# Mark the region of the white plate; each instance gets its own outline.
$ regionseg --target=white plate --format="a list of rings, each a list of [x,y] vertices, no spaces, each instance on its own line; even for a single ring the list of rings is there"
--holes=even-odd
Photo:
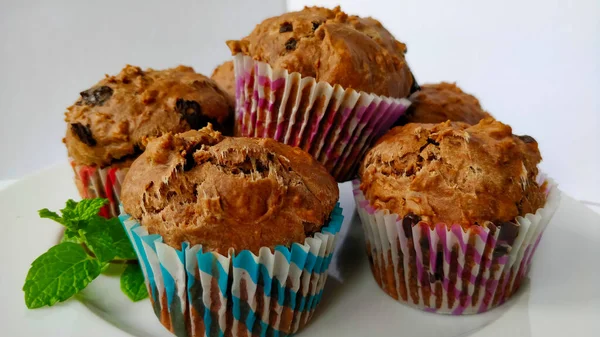
[[[312,323],[296,336],[466,336],[600,336],[600,216],[564,194],[559,208],[549,226],[537,251],[529,282],[525,283],[515,298],[498,308],[481,315],[455,317],[420,312],[397,303],[380,290],[371,276],[364,252],[364,244],[354,210],[350,184],[341,184],[341,201],[346,217],[322,301]],[[156,319],[148,300],[133,304],[120,292],[118,277],[104,275],[95,281],[76,298],[50,308],[26,310],[22,288],[30,263],[57,241],[61,225],[37,218],[37,210],[46,207],[53,210],[61,209],[68,198],[78,198],[72,179],[72,171],[68,165],[61,165],[24,179],[0,192],[0,213],[2,228],[0,235],[0,336],[166,336],[171,336]]]

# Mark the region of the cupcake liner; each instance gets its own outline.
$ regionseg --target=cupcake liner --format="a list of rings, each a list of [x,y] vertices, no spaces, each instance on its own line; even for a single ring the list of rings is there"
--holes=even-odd
[[[228,256],[203,250],[201,245],[190,246],[185,242],[179,250],[164,244],[161,235],[147,233],[146,229],[128,215],[123,214],[119,217],[138,255],[155,313],[163,325],[175,335],[192,337],[207,336],[287,336],[296,332],[308,322],[321,298],[337,235],[343,220],[342,211],[338,203],[332,213],[330,222],[311,238],[306,238],[303,244],[295,243],[290,247],[278,246],[272,252],[267,246],[260,249],[258,256],[247,250],[236,252],[230,249]]]
[[[75,181],[81,197],[85,199],[100,198],[106,198],[109,202],[100,210],[99,215],[108,218],[115,217],[119,215],[121,184],[130,168],[123,168],[110,166],[105,168],[100,168],[93,166],[78,165],[73,161],[70,162],[75,174]]]
[[[360,189],[358,180],[353,181],[354,197],[365,235],[367,252],[375,280],[386,293],[400,302],[424,311],[456,315],[482,313],[505,302],[520,286],[530,267],[531,261],[542,236],[543,232],[558,206],[560,199],[560,193],[553,180],[540,176],[539,181],[546,184],[547,201],[544,207],[537,210],[535,214],[530,213],[515,219],[512,225],[508,223],[496,225],[489,221],[480,226],[472,226],[465,230],[460,225],[432,224],[421,221],[416,225],[386,210],[377,210],[371,206]],[[511,245],[506,239],[511,231],[518,234]]]
[[[408,99],[391,98],[343,88],[339,85],[331,85],[325,82],[318,82],[312,77],[302,77],[299,72],[289,73],[284,69],[274,69],[267,63],[253,60],[251,57],[238,53],[234,58],[236,85],[236,108],[235,136],[272,138],[286,144],[302,148],[324,165],[337,181],[349,180],[354,176],[359,159],[373,141],[389,129],[398,118],[403,115],[410,104]]]

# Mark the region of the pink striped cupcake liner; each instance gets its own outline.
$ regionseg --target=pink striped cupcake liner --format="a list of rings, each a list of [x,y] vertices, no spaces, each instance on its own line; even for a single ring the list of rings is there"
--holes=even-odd
[[[354,178],[360,157],[364,154],[372,142],[388,130],[399,117],[403,115],[410,104],[408,99],[391,98],[343,88],[339,85],[331,85],[325,82],[318,82],[312,77],[302,77],[299,72],[289,73],[284,69],[274,69],[267,63],[253,60],[251,57],[238,53],[234,58],[236,85],[236,111],[234,132],[236,136],[271,138],[286,144],[302,148],[324,165],[337,181],[345,181]]]
[[[117,217],[120,213],[119,207],[120,203],[121,184],[125,177],[129,169],[111,166],[104,168],[99,168],[95,166],[78,165],[72,160],[71,165],[75,174],[75,182],[81,197],[85,199],[100,198],[104,198],[108,199],[108,203],[100,210],[99,215],[108,218]]]
[[[545,229],[558,206],[560,199],[560,193],[556,185],[551,179],[540,176],[539,181],[546,184],[547,203],[534,214],[529,213],[510,222],[500,223],[487,222],[480,226],[472,226],[465,230],[460,225],[432,224],[421,221],[415,216],[408,215],[403,218],[386,210],[377,210],[371,206],[360,189],[358,180],[353,180],[353,193],[365,235],[367,253],[374,277],[379,286],[389,295],[404,304],[429,312],[457,315],[481,313],[502,304],[517,291],[530,268],[531,261]]]

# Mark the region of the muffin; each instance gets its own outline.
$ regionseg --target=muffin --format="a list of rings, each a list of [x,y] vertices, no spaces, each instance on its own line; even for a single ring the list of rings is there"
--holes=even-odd
[[[133,163],[123,184],[122,197],[124,213],[120,218],[138,254],[157,316],[165,327],[178,336],[222,335],[227,336],[289,334],[294,333],[308,322],[320,300],[335,239],[342,221],[341,210],[336,204],[339,194],[337,184],[322,166],[301,149],[293,148],[270,139],[232,138],[224,137],[210,126],[174,135],[169,133],[150,142],[145,152]]]
[[[75,180],[82,198],[91,198],[100,197],[109,199],[110,203],[102,209],[101,214],[108,217],[118,215],[120,185],[131,163],[144,149],[148,139],[159,136],[167,132],[181,132],[192,129],[202,128],[210,122],[224,132],[231,132],[234,103],[233,98],[223,91],[211,79],[194,72],[193,68],[182,66],[164,70],[143,69],[128,65],[116,76],[107,76],[89,89],[80,93],[80,98],[65,112],[65,120],[68,125],[64,141],[75,173]]]
[[[399,120],[397,124],[402,125],[408,123],[441,123],[449,120],[452,121],[464,122],[473,125],[485,118],[492,117],[489,113],[483,110],[477,98],[469,94],[464,92],[454,83],[441,82],[436,84],[426,84],[421,86],[419,91],[417,91],[410,96],[411,104],[406,113]]]
[[[514,136],[510,127],[488,117],[474,126],[459,122],[446,122],[439,124],[409,124],[391,129],[367,154],[360,167],[360,181],[354,181],[354,194],[367,242],[367,252],[375,280],[385,292],[400,302],[428,311],[458,315],[483,312],[504,302],[518,289],[529,268],[531,260],[542,234],[558,205],[559,193],[553,182],[539,173],[537,166],[541,159],[537,143],[531,136]]]
[[[235,77],[233,61],[227,61],[215,68],[210,78],[215,81],[218,85],[232,97],[236,97],[235,90]]]
[[[333,10],[319,7],[307,7],[302,10],[267,19],[261,23],[244,39],[227,42],[234,57],[237,91],[235,133],[242,136],[267,137],[304,149],[324,165],[337,181],[344,181],[354,177],[360,155],[365,151],[372,141],[388,129],[405,111],[410,102],[406,99],[414,85],[414,79],[405,59],[406,46],[397,40],[375,19],[347,15],[337,7]]]

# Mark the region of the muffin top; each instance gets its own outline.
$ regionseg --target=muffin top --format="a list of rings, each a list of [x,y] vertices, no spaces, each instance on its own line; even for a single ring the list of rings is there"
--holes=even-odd
[[[238,41],[228,41],[227,43],[233,54],[241,53],[251,56],[256,60],[268,63],[275,69],[283,68],[291,72],[298,72],[305,77],[309,76],[333,85],[338,84],[343,87],[380,95],[399,98],[408,96],[413,82],[413,78],[404,57],[407,50],[406,45],[398,41],[375,19],[347,15],[337,7],[332,10],[319,7],[306,7],[300,11],[287,13],[280,16],[267,19],[255,27],[250,35]]]
[[[146,150],[132,165],[122,185],[121,198],[125,211],[147,228],[150,233],[160,234],[169,246],[180,248],[183,241],[193,245],[202,244],[205,249],[227,254],[229,247],[238,251],[248,249],[255,253],[262,247],[288,246],[295,242],[303,243],[305,238],[318,231],[327,221],[339,197],[338,186],[322,165],[305,152],[269,139],[224,137],[210,126],[175,135],[168,133],[150,142]]]
[[[473,126],[460,122],[446,122],[439,124],[410,124],[394,128],[381,138],[367,154],[360,168],[361,188],[370,204],[378,209],[386,209],[401,216],[413,214],[430,223],[459,224],[463,226],[480,225],[487,221],[498,222],[509,222],[518,216],[533,213],[545,204],[545,194],[536,181],[538,173],[537,165],[541,160],[537,142],[531,136],[514,136],[510,127],[490,117]]]
[[[412,103],[403,117],[401,124],[412,123],[441,123],[448,120],[453,121],[461,121],[473,125],[485,118],[492,116],[483,110],[477,98],[469,94],[464,92],[454,83],[441,82],[436,84],[428,84],[422,85],[420,90],[414,93],[409,97]]]
[[[215,68],[210,78],[215,81],[220,87],[233,97],[235,97],[235,77],[233,61],[227,61],[220,65]]]
[[[136,156],[145,148],[146,138],[159,136],[167,132],[181,132],[191,129],[200,129],[210,121],[225,131],[230,130],[234,105],[233,98],[219,88],[213,80],[194,72],[193,68],[182,66],[165,70],[143,70],[138,67],[127,65],[117,76],[107,76],[88,90],[81,92],[79,100],[65,111],[65,121],[69,124],[64,140],[70,157],[78,164],[104,166]]]

